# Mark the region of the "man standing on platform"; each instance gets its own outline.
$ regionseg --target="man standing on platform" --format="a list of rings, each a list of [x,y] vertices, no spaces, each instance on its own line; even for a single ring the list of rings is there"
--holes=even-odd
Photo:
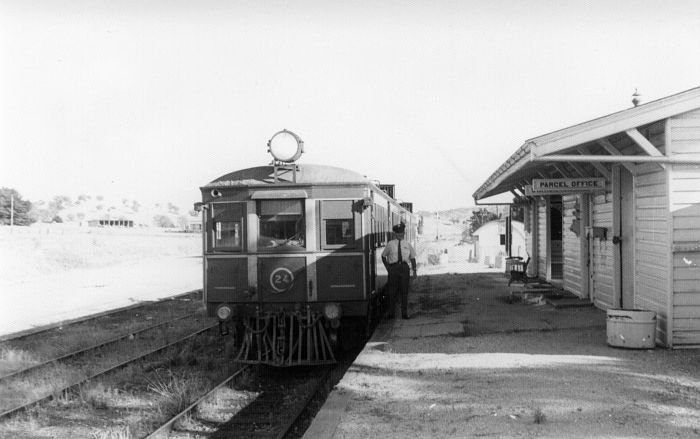
[[[417,275],[415,250],[405,238],[405,226],[402,222],[393,227],[395,239],[389,241],[382,253],[382,261],[388,272],[389,318],[394,318],[396,305],[397,294],[401,295],[401,310],[403,319],[408,319],[408,295],[410,272],[408,261],[410,261],[414,279]]]

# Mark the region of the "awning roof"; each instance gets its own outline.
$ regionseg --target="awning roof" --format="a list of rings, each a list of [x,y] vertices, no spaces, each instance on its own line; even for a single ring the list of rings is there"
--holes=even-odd
[[[700,87],[698,87],[648,103],[527,140],[489,177],[472,196],[477,200],[510,191],[517,196],[522,196],[522,187],[533,178],[546,178],[555,176],[590,177],[601,177],[609,178],[609,170],[604,163],[616,162],[628,165],[632,163],[647,162],[665,163],[688,162],[672,157],[663,155],[648,139],[639,132],[642,127],[652,130],[655,123],[676,115],[700,108]],[[635,152],[624,154],[614,147],[615,140],[621,140],[626,138],[636,144]]]

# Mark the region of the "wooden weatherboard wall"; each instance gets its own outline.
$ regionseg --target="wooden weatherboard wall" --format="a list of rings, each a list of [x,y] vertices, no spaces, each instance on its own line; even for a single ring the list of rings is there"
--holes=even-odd
[[[538,248],[536,253],[537,255],[537,276],[543,279],[548,279],[548,250],[547,246],[549,221],[549,215],[547,214],[549,205],[548,201],[542,197],[537,204],[537,244]]]
[[[598,194],[593,197],[591,209],[592,209],[592,226],[607,228],[608,234],[607,239],[591,238],[591,278],[593,293],[593,300],[596,306],[603,309],[612,308],[617,307],[613,304],[614,298],[613,269],[614,269],[613,251],[615,247],[612,243],[612,198],[611,185],[607,184],[605,193]]]
[[[564,289],[580,297],[584,297],[588,293],[581,290],[584,284],[581,261],[582,257],[580,235],[571,230],[574,217],[573,212],[578,208],[580,211],[579,195],[564,195],[562,198],[562,218],[563,240],[563,283]]]
[[[669,196],[672,223],[669,228],[673,236],[671,244],[673,275],[671,285],[673,291],[672,312],[672,342],[674,347],[700,346],[700,165],[674,165],[669,172]],[[675,158],[700,158],[700,109],[676,116],[668,120],[669,153]]]
[[[655,164],[638,165],[634,181],[635,207],[635,241],[634,308],[655,311],[657,319],[657,339],[667,345],[668,312],[669,290],[668,285],[671,274],[669,253],[668,210],[668,191],[666,181],[666,170]]]

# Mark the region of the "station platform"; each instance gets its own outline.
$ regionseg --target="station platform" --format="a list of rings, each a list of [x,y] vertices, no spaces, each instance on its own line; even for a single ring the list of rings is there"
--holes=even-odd
[[[372,338],[331,393],[303,437],[307,439],[331,439],[422,437],[475,437],[464,432],[460,425],[474,424],[476,417],[480,417],[479,398],[470,384],[474,381],[498,381],[501,372],[515,368],[546,367],[551,362],[562,364],[588,361],[564,348],[564,356],[558,356],[557,337],[566,332],[568,343],[575,342],[577,336],[585,334],[590,343],[605,350],[605,312],[590,306],[557,308],[544,301],[532,302],[514,300],[503,273],[476,273],[464,274],[446,273],[420,277],[413,281],[409,295],[409,319],[384,320],[378,325]],[[502,437],[496,428],[495,437]]]

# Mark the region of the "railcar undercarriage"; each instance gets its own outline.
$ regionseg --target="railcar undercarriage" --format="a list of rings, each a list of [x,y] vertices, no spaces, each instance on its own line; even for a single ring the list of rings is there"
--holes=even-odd
[[[322,315],[307,308],[307,311],[296,311],[260,312],[255,316],[242,319],[243,331],[241,345],[235,360],[236,362],[254,364],[266,364],[276,366],[290,366],[332,364],[336,362],[333,345],[324,325],[325,320]]]

